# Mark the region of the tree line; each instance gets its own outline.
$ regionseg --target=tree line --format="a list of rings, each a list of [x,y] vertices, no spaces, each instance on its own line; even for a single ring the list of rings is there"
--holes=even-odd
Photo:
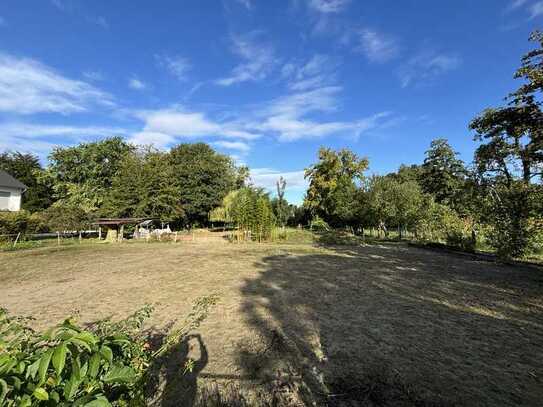
[[[476,148],[472,165],[466,167],[445,139],[437,139],[432,142],[423,164],[402,167],[396,172],[382,176],[363,176],[370,163],[347,149],[336,152],[325,148],[320,150],[318,162],[307,169],[305,174],[310,183],[303,205],[314,215],[334,226],[355,228],[376,227],[386,234],[390,226],[397,227],[400,234],[408,228],[419,238],[434,240],[443,239],[452,244],[471,249],[475,248],[478,234],[484,234],[486,242],[502,257],[518,257],[542,248],[543,202],[543,114],[541,110],[541,93],[543,89],[543,34],[537,31],[531,34],[530,40],[536,42],[538,47],[524,56],[514,77],[523,80],[523,84],[505,98],[506,105],[486,109],[468,124],[480,146]]]
[[[503,257],[520,257],[541,247],[543,216],[543,120],[541,94],[543,90],[543,34],[537,31],[529,37],[538,47],[523,57],[514,77],[523,80],[522,86],[505,97],[505,105],[484,110],[468,124],[478,145],[471,164],[467,166],[444,138],[432,141],[423,163],[401,167],[391,174],[366,176],[370,162],[347,149],[336,151],[321,147],[316,163],[307,168],[305,174],[309,184],[302,207],[288,204],[284,197],[286,182],[282,178],[277,181],[277,196],[271,200],[267,192],[250,184],[248,167],[237,166],[228,156],[218,153],[205,143],[180,144],[166,151],[129,144],[119,137],[67,147],[56,147],[49,156],[47,166],[42,167],[37,157],[17,152],[0,154],[0,167],[16,177],[28,186],[23,202],[24,214],[15,214],[9,222],[0,216],[0,232],[21,229],[35,230],[46,228],[75,230],[96,217],[143,217],[159,219],[179,227],[206,226],[216,222],[230,224],[258,239],[268,239],[275,226],[317,224],[338,228],[347,228],[356,233],[372,228],[387,236],[392,227],[401,236],[409,232],[416,239],[443,241],[472,251],[482,240]]]
[[[231,191],[243,187],[248,179],[248,168],[236,166],[228,156],[220,154],[204,143],[180,144],[165,152],[146,146],[133,146],[118,137],[67,147],[57,147],[49,154],[47,167],[42,167],[37,157],[27,154],[6,152],[0,155],[0,168],[10,173],[28,186],[21,207],[28,213],[41,214],[35,220],[59,219],[65,230],[79,229],[81,225],[99,217],[147,217],[169,222],[179,227],[207,225],[209,212],[221,204],[224,197]],[[62,226],[48,223],[40,228]],[[24,219],[24,213],[18,216]],[[32,226],[39,229],[39,225]]]

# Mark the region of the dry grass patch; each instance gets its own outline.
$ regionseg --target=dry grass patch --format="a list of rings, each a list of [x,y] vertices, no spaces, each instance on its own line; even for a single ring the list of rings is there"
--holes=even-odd
[[[36,326],[49,326],[77,309],[83,321],[90,322],[107,317],[123,317],[145,303],[159,303],[151,324],[155,331],[162,331],[173,321],[187,313],[194,298],[216,292],[222,300],[195,336],[187,339],[177,356],[196,360],[198,368],[190,377],[171,375],[162,404],[178,405],[181,392],[186,395],[185,406],[197,403],[199,393],[213,394],[215,384],[244,391],[247,397],[271,386],[289,403],[314,400],[331,405],[424,405],[535,406],[543,400],[543,274],[538,270],[504,266],[397,245],[315,247],[308,245],[209,244],[146,244],[98,245],[0,253],[0,304],[12,313],[37,316]],[[178,390],[199,387],[199,391]]]

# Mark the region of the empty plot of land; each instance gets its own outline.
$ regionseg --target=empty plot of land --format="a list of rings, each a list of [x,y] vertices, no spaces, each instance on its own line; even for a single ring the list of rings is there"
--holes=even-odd
[[[83,323],[107,317],[124,317],[146,303],[158,304],[150,324],[159,331],[187,313],[194,298],[217,292],[222,299],[199,330],[194,347],[199,382],[217,380],[239,382],[253,378],[261,378],[281,365],[280,359],[266,357],[266,345],[277,333],[289,343],[283,359],[296,358],[299,365],[320,372],[326,382],[347,375],[363,375],[368,366],[384,366],[435,397],[464,405],[489,406],[536,406],[543,400],[543,274],[540,270],[496,265],[467,258],[394,245],[355,247],[315,247],[310,245],[161,244],[105,244],[0,254],[0,305],[14,314],[35,316],[39,327],[49,326],[77,310]]]

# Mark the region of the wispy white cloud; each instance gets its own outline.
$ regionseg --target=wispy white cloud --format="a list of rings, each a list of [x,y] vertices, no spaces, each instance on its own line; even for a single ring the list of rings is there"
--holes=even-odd
[[[174,144],[176,140],[173,136],[167,134],[156,132],[146,131],[142,131],[131,135],[128,139],[128,142],[137,145],[152,145],[157,148],[165,150],[166,149]]]
[[[155,55],[155,58],[159,66],[164,68],[171,74],[181,81],[187,80],[187,73],[190,69],[191,65],[188,59],[184,57],[178,56],[159,55]]]
[[[399,75],[402,87],[406,87],[415,84],[427,84],[441,75],[458,68],[462,62],[461,58],[457,55],[440,53],[430,50],[424,50],[417,54],[407,61],[399,70]]]
[[[86,71],[82,73],[82,74],[85,79],[89,81],[100,81],[104,79],[104,75],[100,72],[96,71]]]
[[[65,1],[63,0],[51,0],[51,4],[61,11],[65,11],[67,8],[68,7]]]
[[[301,64],[293,62],[290,62],[284,65],[281,71],[282,77],[287,80],[289,89],[296,91],[303,91],[333,84],[335,81],[335,71],[339,65],[339,61],[326,55],[316,54],[305,63]]]
[[[102,136],[106,137],[110,136],[126,134],[126,130],[119,127],[95,126],[70,126],[62,125],[36,124],[16,122],[0,124],[0,134],[9,137],[19,137],[32,139],[51,136],[58,137],[87,137]]]
[[[173,137],[180,138],[215,137],[221,137],[250,140],[258,138],[261,135],[246,131],[240,123],[231,121],[223,122],[213,120],[209,118],[202,112],[191,112],[177,108],[149,111],[137,112],[136,115],[145,122],[143,131],[147,133],[159,133],[169,135]]]
[[[505,9],[505,12],[512,12],[518,10],[523,10],[529,14],[529,19],[533,19],[543,15],[543,1],[539,0],[538,1],[526,0],[512,0]]]
[[[228,76],[216,80],[215,83],[222,86],[228,86],[239,83],[250,81],[257,81],[265,79],[277,63],[274,53],[273,48],[269,45],[258,41],[259,32],[255,32],[242,36],[232,36],[232,49],[233,53],[240,57],[243,62],[236,66]]]
[[[540,16],[543,15],[543,1],[538,1],[530,6],[529,8],[530,18],[532,19]]]
[[[0,139],[0,150],[10,150],[35,153],[43,158],[57,145],[66,145],[97,138],[115,136],[122,136],[127,134],[126,130],[118,127],[96,126],[73,126],[29,123],[21,122],[9,122],[0,124],[0,134],[3,136]]]
[[[109,28],[109,24],[105,17],[101,16],[95,16],[97,17],[92,16],[94,17],[87,17],[87,20],[92,23],[97,25],[105,29],[107,29]]]
[[[258,113],[258,120],[248,127],[277,136],[279,141],[288,142],[305,138],[309,139],[341,134],[357,137],[366,131],[378,127],[382,120],[389,116],[389,112],[382,112],[363,118],[350,121],[317,121],[311,114],[329,112],[339,109],[337,95],[342,89],[336,86],[329,86],[308,91],[291,94],[277,99],[271,102],[263,110]],[[319,114],[318,117],[323,117]]]
[[[211,144],[215,145],[214,146],[225,149],[231,150],[235,150],[239,151],[243,153],[247,153],[250,149],[250,145],[245,142],[239,141],[234,141],[220,140]]]
[[[135,77],[133,77],[128,80],[128,86],[132,89],[139,90],[143,90],[147,88],[146,84],[142,81]]]
[[[399,49],[396,41],[392,38],[386,35],[370,29],[362,29],[357,32],[359,42],[355,49],[356,50],[362,52],[367,57],[370,62],[383,63],[397,56]]]
[[[350,0],[308,0],[308,6],[314,10],[323,13],[338,13],[344,11],[350,3]]]
[[[32,59],[14,57],[4,53],[0,53],[0,112],[6,112],[20,114],[29,114],[41,112],[53,112],[65,114],[85,111],[92,105],[114,106],[113,97],[109,94],[83,81],[66,78],[52,69]]]
[[[530,1],[531,0],[514,0],[510,3],[509,8],[512,9],[516,9],[521,7]]]
[[[253,6],[252,1],[250,0],[236,0],[239,4],[243,5],[246,9],[251,10]]]

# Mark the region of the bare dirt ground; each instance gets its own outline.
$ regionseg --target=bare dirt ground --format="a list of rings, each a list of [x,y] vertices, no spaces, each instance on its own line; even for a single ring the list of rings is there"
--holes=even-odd
[[[178,359],[189,355],[196,360],[196,370],[188,377],[172,376],[161,405],[191,405],[194,400],[194,389],[211,383],[262,384],[281,373],[315,388],[333,388],[337,379],[362,377],[376,367],[402,379],[432,399],[459,405],[480,406],[539,406],[543,399],[543,271],[536,269],[505,266],[398,245],[323,247],[308,245],[224,244],[204,243],[102,244],[40,249],[0,254],[0,305],[14,314],[35,316],[37,327],[51,326],[78,309],[82,322],[90,322],[107,317],[122,318],[146,303],[158,304],[149,325],[160,330],[187,314],[195,297],[218,293],[221,301],[195,335],[179,348]],[[187,400],[179,401],[176,389],[182,388]],[[301,370],[289,371],[293,359]]]

